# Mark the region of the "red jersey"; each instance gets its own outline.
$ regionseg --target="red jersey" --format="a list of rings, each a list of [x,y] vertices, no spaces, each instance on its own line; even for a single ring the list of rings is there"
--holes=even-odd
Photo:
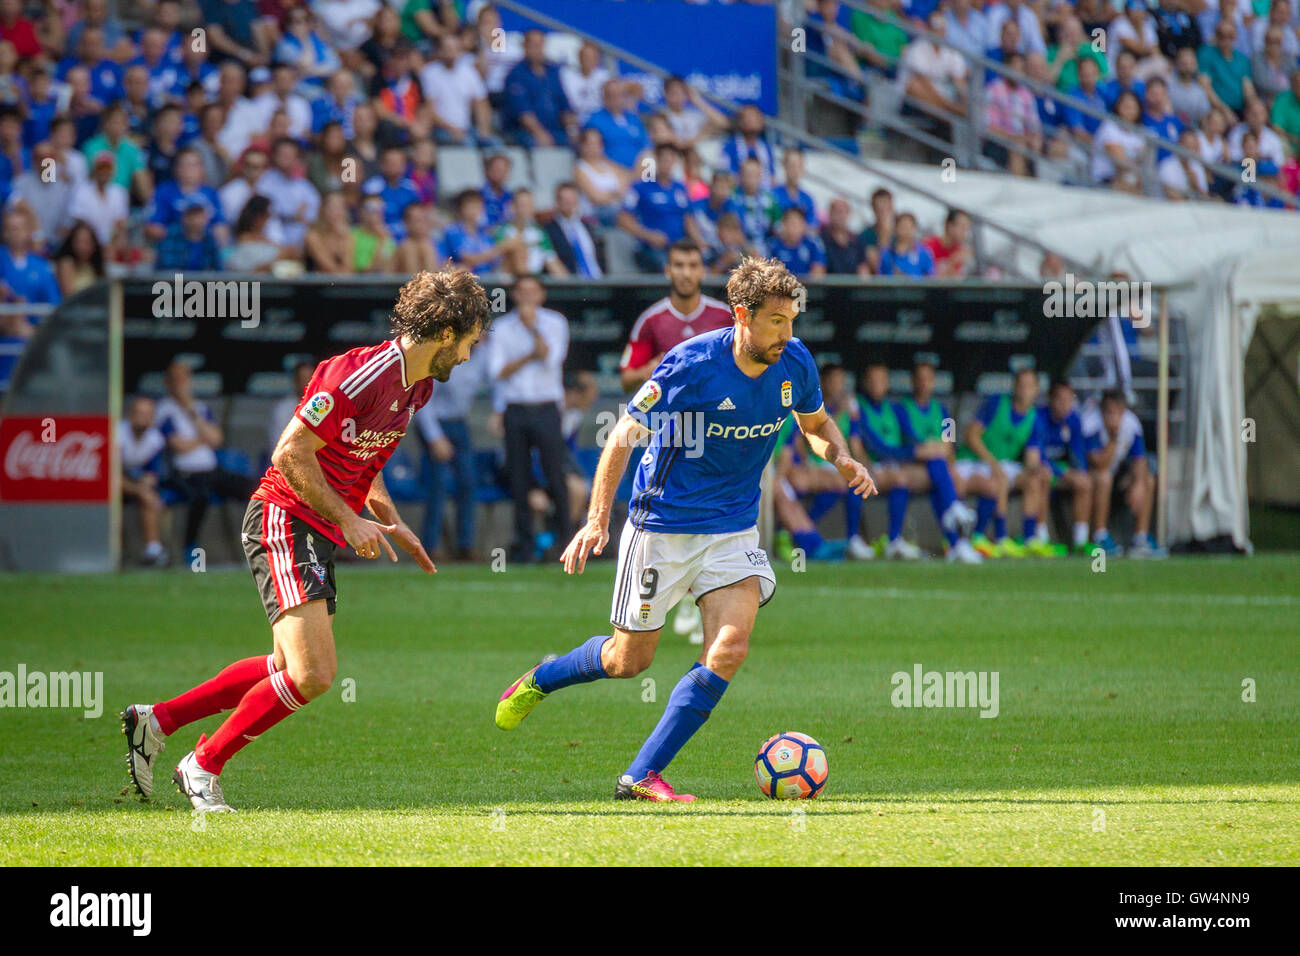
[[[376,346],[355,349],[322,362],[316,369],[295,411],[296,418],[326,443],[315,454],[328,485],[342,497],[356,514],[360,514],[373,482],[402,439],[413,416],[428,401],[434,386],[430,377],[408,385],[405,355],[395,339]],[[339,527],[316,513],[290,487],[274,464],[266,472],[253,498],[273,503],[312,526],[340,547],[347,544]]]
[[[666,297],[653,304],[640,315],[633,327],[620,363],[620,370],[642,367],[657,355],[664,354],[677,345],[699,334],[731,326],[734,320],[726,303],[701,294],[699,304],[691,314],[683,314],[673,307],[670,298]]]

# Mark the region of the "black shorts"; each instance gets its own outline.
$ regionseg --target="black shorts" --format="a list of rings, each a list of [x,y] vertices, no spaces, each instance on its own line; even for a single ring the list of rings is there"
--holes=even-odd
[[[269,620],[273,625],[283,612],[311,601],[325,599],[329,615],[336,611],[336,589],[333,556],[336,545],[322,533],[273,503],[254,498],[249,504],[243,522],[241,539],[247,559]]]

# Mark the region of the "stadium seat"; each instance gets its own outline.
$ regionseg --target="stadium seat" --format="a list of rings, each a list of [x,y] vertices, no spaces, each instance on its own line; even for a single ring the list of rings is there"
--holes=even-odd
[[[473,147],[451,146],[443,146],[438,151],[437,172],[440,195],[450,197],[468,188],[479,188],[483,181],[483,165],[479,151]]]
[[[424,501],[425,493],[421,480],[420,465],[403,445],[399,445],[383,469],[384,483],[395,501]]]
[[[499,150],[494,150],[490,152],[504,152],[511,159],[511,170],[507,183],[507,188],[512,191],[522,188],[531,188],[533,184],[533,177],[531,164],[527,150],[518,146],[509,146]],[[537,205],[544,208],[544,204],[539,202]]]
[[[536,207],[540,209],[547,209],[553,206],[555,188],[560,184],[573,179],[574,155],[570,149],[563,147],[539,147],[532,150],[531,159]]]

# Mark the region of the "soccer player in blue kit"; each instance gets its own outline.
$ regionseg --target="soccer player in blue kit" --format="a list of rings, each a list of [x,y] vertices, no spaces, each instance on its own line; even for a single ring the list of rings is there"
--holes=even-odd
[[[610,677],[631,678],[645,670],[653,659],[666,614],[688,591],[698,600],[706,635],[700,658],[675,687],[660,720],[616,785],[615,798],[690,802],[694,796],[676,793],[660,774],[707,719],[745,659],[757,610],[775,594],[775,577],[757,533],[761,472],[771,458],[781,424],[791,412],[813,451],[834,465],[853,491],[865,498],[876,492],[867,468],[850,455],[844,436],[823,407],[817,364],[806,346],[793,335],[793,321],[804,290],[778,260],[746,258],[730,275],[727,292],[734,320],[732,327],[702,334],[673,347],[635,396],[605,444],[595,475],[587,522],[576,534],[562,555],[566,573],[583,572],[589,553],[600,554],[609,540],[608,524],[615,494],[635,442],[649,434],[650,442],[638,465],[628,519],[621,534],[611,613],[612,635],[596,635],[565,655],[531,668],[501,694],[495,718],[500,729],[513,729],[547,696],[564,687]],[[704,443],[686,442],[693,429]]]

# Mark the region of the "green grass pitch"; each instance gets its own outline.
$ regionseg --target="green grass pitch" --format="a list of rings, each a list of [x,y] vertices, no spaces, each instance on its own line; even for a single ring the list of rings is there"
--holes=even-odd
[[[1087,560],[1003,563],[977,568],[926,565],[814,566],[802,574],[778,568],[778,596],[759,615],[751,655],[711,720],[670,767],[669,780],[702,799],[692,807],[614,803],[612,787],[694,655],[684,639],[666,632],[654,665],[642,678],[572,688],[549,698],[516,732],[502,733],[492,723],[494,704],[504,686],[539,657],[605,631],[613,564],[606,561],[569,580],[556,567],[508,570],[448,567],[431,580],[403,566],[340,568],[339,679],[329,693],[258,740],[231,762],[222,781],[238,815],[196,820],[170,783],[170,770],[218,716],[178,732],[160,759],[159,792],[148,806],[128,793],[117,710],[185,690],[234,659],[268,650],[269,632],[247,571],[0,578],[0,671],[103,671],[105,706],[97,720],[72,710],[0,709],[0,864],[937,864],[1300,864],[1300,649],[1297,645],[1300,556],[1243,560],[1112,561],[1106,573],[1093,573]],[[752,778],[752,759],[763,739],[785,729],[811,733],[829,753],[830,780],[821,798],[794,804],[763,799]],[[989,720],[973,709],[895,708],[890,676],[919,664],[926,670],[999,672],[999,715]]]

